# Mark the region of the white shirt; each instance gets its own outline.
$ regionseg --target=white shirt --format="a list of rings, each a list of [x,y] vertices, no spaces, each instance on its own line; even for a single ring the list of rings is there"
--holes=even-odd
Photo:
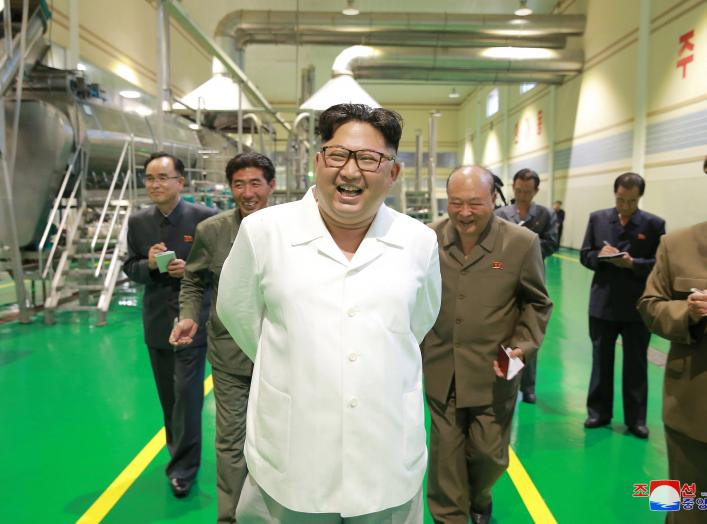
[[[404,504],[416,495],[423,480],[427,458],[419,343],[434,323],[440,308],[441,281],[436,234],[420,222],[381,205],[372,224],[351,261],[346,258],[325,227],[311,189],[300,201],[263,209],[245,218],[222,270],[218,293],[217,314],[240,348],[255,362],[248,408],[245,453],[249,471],[261,488],[279,503],[292,510],[310,513],[338,513],[345,517],[367,514]]]

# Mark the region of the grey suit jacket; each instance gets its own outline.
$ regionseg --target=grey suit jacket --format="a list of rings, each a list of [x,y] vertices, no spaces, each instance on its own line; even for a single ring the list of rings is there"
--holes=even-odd
[[[495,210],[496,215],[506,220],[523,226],[537,234],[540,240],[540,245],[543,258],[546,258],[558,250],[559,245],[557,215],[547,207],[533,203],[532,202],[526,218],[523,222],[520,217],[517,206],[513,204],[499,208]]]
[[[164,217],[157,207],[152,205],[131,215],[128,225],[128,256],[123,265],[123,270],[131,280],[145,285],[142,312],[145,342],[149,347],[170,349],[169,338],[175,319],[179,312],[179,296],[181,280],[148,267],[148,253],[151,246],[163,241],[168,250],[174,250],[177,258],[186,260],[191,249],[197,224],[215,213],[213,209],[181,201],[168,217]],[[205,331],[204,327],[208,311],[209,297],[204,296],[205,305],[200,331],[191,346],[206,346]]]

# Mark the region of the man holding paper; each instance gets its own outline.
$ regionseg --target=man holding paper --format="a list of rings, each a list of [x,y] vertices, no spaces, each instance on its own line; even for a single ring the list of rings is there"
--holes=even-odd
[[[491,515],[491,488],[507,467],[510,427],[520,381],[517,371],[522,361],[532,356],[541,344],[552,308],[544,283],[544,267],[538,235],[527,229],[494,216],[495,189],[492,173],[480,166],[465,166],[457,169],[449,176],[447,187],[449,216],[432,224],[438,239],[442,284],[442,306],[436,322],[422,344],[426,395],[432,420],[428,477],[428,506],[436,523],[447,523],[488,522]]]
[[[174,322],[179,313],[180,284],[198,223],[214,214],[212,209],[182,201],[180,197],[184,184],[184,165],[178,158],[166,153],[153,153],[145,163],[145,186],[153,205],[131,214],[128,225],[128,256],[122,268],[131,280],[145,285],[142,310],[145,343],[148,347],[152,368],[163,413],[168,451],[171,457],[166,469],[172,491],[177,498],[187,495],[196,476],[200,464],[201,444],[201,418],[206,342],[204,325],[208,312],[208,295],[200,319],[201,329],[190,345],[178,348],[170,346],[169,338]]]
[[[591,212],[580,255],[581,264],[594,271],[589,304],[589,332],[593,348],[592,369],[587,400],[588,417],[583,425],[589,429],[609,425],[613,412],[614,357],[616,340],[621,334],[623,354],[623,393],[624,421],[631,433],[640,438],[647,438],[649,433],[646,423],[647,399],[647,352],[650,336],[636,309],[636,303],[645,288],[646,280],[654,264],[660,238],[665,232],[665,220],[637,208],[645,189],[645,182],[640,175],[628,172],[617,177],[614,183],[615,207]]]

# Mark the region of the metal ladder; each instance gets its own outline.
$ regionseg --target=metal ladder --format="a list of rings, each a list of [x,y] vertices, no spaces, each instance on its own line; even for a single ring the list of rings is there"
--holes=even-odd
[[[131,137],[125,142],[109,188],[106,192],[92,197],[85,188],[87,156],[77,151],[78,158],[84,158],[83,167],[73,181],[73,185],[69,198],[62,198],[70,180],[73,163],[69,167],[38,249],[43,252],[53,224],[57,228],[47,260],[40,256],[40,268],[42,275],[50,284],[44,304],[44,320],[46,324],[55,324],[57,311],[97,311],[96,326],[105,325],[111,301],[122,267],[122,260],[127,253],[127,236],[128,220],[133,207],[136,190],[134,145]],[[60,257],[55,261],[58,252]]]

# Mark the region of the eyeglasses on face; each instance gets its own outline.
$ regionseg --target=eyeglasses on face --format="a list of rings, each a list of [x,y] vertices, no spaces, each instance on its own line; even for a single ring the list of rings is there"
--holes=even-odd
[[[151,185],[157,183],[161,185],[166,184],[169,180],[174,179],[178,179],[182,176],[173,176],[161,175],[155,176],[149,175],[144,177],[145,185],[149,184]]]
[[[383,160],[387,160],[394,161],[396,157],[388,155],[372,150],[365,149],[353,151],[343,147],[334,145],[336,146],[324,146],[322,150],[325,166],[332,168],[342,168],[349,160],[353,156],[355,163],[360,171],[373,172],[378,171]]]

